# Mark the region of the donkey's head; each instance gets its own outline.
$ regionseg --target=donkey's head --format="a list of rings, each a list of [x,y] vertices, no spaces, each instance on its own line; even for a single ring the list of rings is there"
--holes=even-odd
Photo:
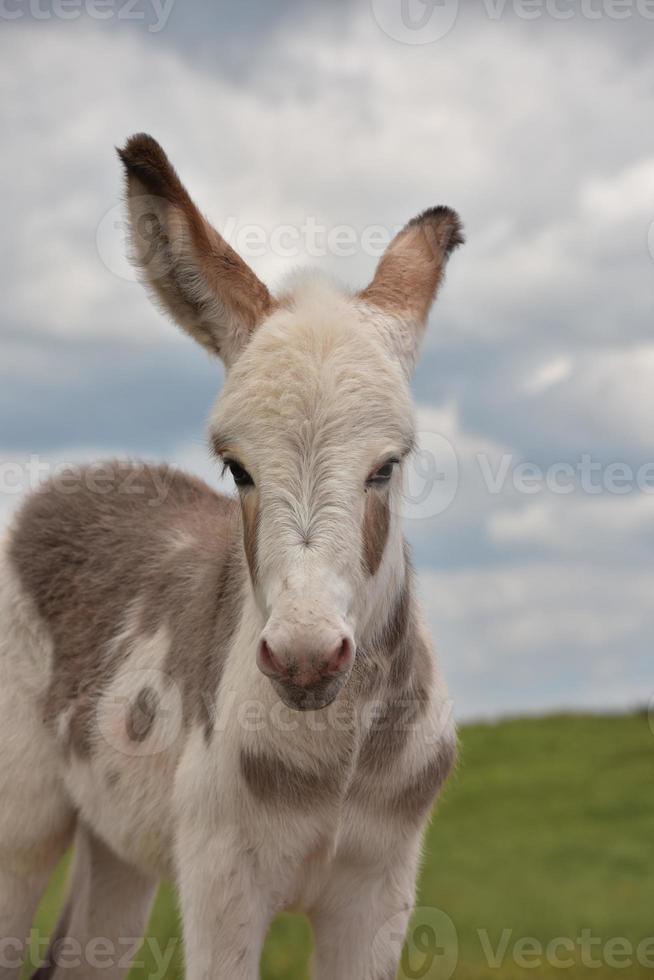
[[[403,463],[415,440],[409,381],[424,328],[450,252],[463,241],[458,215],[445,207],[431,209],[409,223],[390,244],[369,287],[356,295],[348,294],[315,278],[303,278],[277,299],[199,213],[159,145],[148,135],[131,138],[120,155],[127,171],[128,203],[135,256],[148,285],[165,310],[200,343],[223,360],[228,373],[209,425],[213,449],[231,471],[240,495],[244,548],[254,595],[264,623],[257,652],[258,664],[286,703],[297,708],[321,708],[333,700],[352,670],[358,640],[387,621],[389,596],[396,594],[404,570],[399,515]]]

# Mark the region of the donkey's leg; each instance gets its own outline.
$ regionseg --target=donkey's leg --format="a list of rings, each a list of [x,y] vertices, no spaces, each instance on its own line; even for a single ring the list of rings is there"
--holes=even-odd
[[[74,827],[74,810],[64,789],[61,774],[62,759],[53,736],[42,723],[39,706],[40,679],[48,667],[47,650],[38,650],[24,631],[17,627],[7,606],[0,558],[0,980],[13,980],[18,977],[35,911],[53,870],[72,839]]]
[[[403,939],[407,928],[415,897],[416,861],[412,853],[402,862],[396,854],[392,865],[359,864],[356,860],[339,860],[317,902],[309,912],[315,935],[314,976],[318,980],[394,980],[401,957]]]
[[[43,777],[41,788],[31,780],[33,775],[26,771],[20,782],[7,781],[6,773],[0,772],[0,899],[0,980],[12,980],[19,977],[24,957],[28,948],[31,927],[36,910],[53,870],[72,839],[74,817],[64,802],[48,796],[48,779]],[[32,793],[25,793],[32,782]],[[39,788],[43,790],[44,798],[40,799]]]
[[[274,911],[270,889],[261,879],[254,848],[245,846],[242,835],[237,828],[221,827],[209,839],[203,834],[184,833],[179,846],[179,888],[184,926],[184,943],[187,980],[256,980],[259,976],[259,963],[267,929]]]
[[[49,955],[50,962],[35,975],[40,980],[84,980],[96,976],[109,980],[121,980],[126,977],[143,938],[157,883],[155,879],[126,864],[87,828],[80,826],[75,839],[75,859],[64,926],[59,931],[66,939],[58,938]]]
[[[43,840],[21,851],[14,851],[9,861],[14,863],[14,868],[0,870],[0,980],[18,980],[29,945],[30,933],[35,912],[59,857],[63,854],[69,836],[63,832],[59,837]]]

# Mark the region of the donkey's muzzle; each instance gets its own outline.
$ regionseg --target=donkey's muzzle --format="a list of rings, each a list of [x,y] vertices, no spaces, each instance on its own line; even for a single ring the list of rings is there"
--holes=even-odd
[[[286,649],[274,648],[265,637],[260,640],[257,656],[258,668],[267,676],[286,705],[297,710],[318,710],[330,704],[335,698],[349,676],[354,659],[354,645],[351,639],[344,635],[327,650],[320,651],[290,648]]]

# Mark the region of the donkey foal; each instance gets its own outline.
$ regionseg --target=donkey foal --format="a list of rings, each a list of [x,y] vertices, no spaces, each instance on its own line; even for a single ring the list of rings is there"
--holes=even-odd
[[[276,299],[198,211],[157,142],[139,134],[121,150],[135,260],[159,304],[227,367],[226,381],[210,420],[210,444],[238,486],[238,501],[218,494],[199,481],[167,468],[115,463],[81,469],[45,485],[26,501],[2,549],[0,563],[0,924],[2,980],[20,976],[19,952],[49,875],[74,837],[77,849],[66,912],[58,931],[83,951],[79,962],[64,961],[56,945],[38,977],[119,980],[129,970],[123,950],[143,933],[158,880],[169,876],[177,884],[183,921],[187,980],[254,980],[269,920],[282,908],[303,908],[315,931],[314,976],[320,980],[393,980],[402,949],[384,924],[406,927],[413,904],[422,830],[455,758],[455,738],[437,662],[416,597],[399,518],[403,464],[415,441],[409,382],[423,330],[449,254],[463,240],[458,217],[446,207],[435,208],[414,219],[393,239],[367,289],[351,295],[313,276],[303,276]],[[105,942],[100,966],[88,953],[98,936]]]

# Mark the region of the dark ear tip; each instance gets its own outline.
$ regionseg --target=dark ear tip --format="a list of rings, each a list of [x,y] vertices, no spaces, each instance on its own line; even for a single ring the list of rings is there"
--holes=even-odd
[[[151,165],[155,162],[167,161],[166,155],[158,142],[151,135],[144,133],[140,133],[130,136],[123,148],[116,148],[118,155],[125,166],[130,169],[147,164]]]
[[[160,144],[150,134],[140,133],[130,137],[123,148],[117,148],[117,153],[125,168],[129,187],[129,178],[135,178],[149,194],[161,197],[171,202],[178,201],[187,196],[173,168]]]
[[[457,212],[446,206],[440,205],[426,210],[410,221],[408,227],[423,226],[428,226],[432,228],[437,236],[439,243],[447,255],[466,241],[461,220]]]

